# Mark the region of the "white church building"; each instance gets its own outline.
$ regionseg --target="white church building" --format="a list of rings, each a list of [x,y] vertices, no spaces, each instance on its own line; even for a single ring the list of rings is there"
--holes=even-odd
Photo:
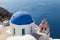
[[[9,24],[10,22],[10,26],[6,28],[8,30],[5,30],[5,32],[2,38],[0,35],[0,39],[3,40],[50,40],[50,37],[44,33],[42,33],[38,30],[41,30],[38,28],[40,27],[36,25],[34,21],[33,21],[31,16],[28,12],[22,11],[17,11],[19,12],[14,13],[11,18]],[[0,32],[3,31],[4,33],[4,27],[0,25],[1,26],[0,31]],[[24,36],[23,37],[23,35],[24,35]]]
[[[37,31],[33,28],[36,28],[37,26],[33,21],[31,15],[28,14],[30,13],[23,11],[19,11],[15,13],[14,13],[12,17],[11,16],[10,24],[10,28],[12,36],[13,35],[15,35],[20,36],[18,35],[22,36],[28,34],[30,34]]]

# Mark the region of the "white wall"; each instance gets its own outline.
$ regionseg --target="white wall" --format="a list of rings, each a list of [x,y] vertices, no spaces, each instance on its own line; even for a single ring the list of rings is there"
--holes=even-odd
[[[20,25],[10,24],[11,32],[13,36],[14,34],[12,33],[14,33],[13,29],[15,28],[15,30],[16,34],[14,35],[21,35],[22,37],[22,29],[25,29],[25,33],[27,34],[31,34],[31,27],[32,29],[32,33],[36,33],[37,30],[34,28],[38,27],[34,22],[33,23],[26,25]]]
[[[34,29],[38,27],[34,22],[29,25],[32,27],[32,33],[37,33],[37,31],[38,30]]]
[[[31,35],[26,35],[24,36],[12,36],[7,38],[7,40],[36,40],[36,38]]]
[[[22,29],[25,29],[25,33],[28,34],[30,34],[31,30],[30,28],[31,28],[29,24],[27,25],[17,25],[11,24],[10,26],[12,35],[15,35],[12,33],[14,32],[13,30],[15,27],[15,34],[16,32],[15,36],[16,35],[21,35],[22,37]]]

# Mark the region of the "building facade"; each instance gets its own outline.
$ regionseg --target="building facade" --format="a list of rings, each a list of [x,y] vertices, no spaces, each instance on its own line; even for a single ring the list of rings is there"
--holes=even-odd
[[[32,18],[27,12],[23,11],[18,11],[20,12],[17,12],[11,17],[10,24],[11,31],[12,35],[18,35],[22,36],[26,34],[30,34],[36,31],[35,30],[34,28],[36,27],[36,26],[32,19]]]

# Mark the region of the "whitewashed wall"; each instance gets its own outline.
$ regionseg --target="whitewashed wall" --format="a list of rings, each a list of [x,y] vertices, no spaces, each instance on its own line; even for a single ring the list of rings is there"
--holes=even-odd
[[[34,22],[29,25],[32,27],[32,33],[37,33],[37,31],[38,30],[34,29],[38,27]]]
[[[24,36],[12,36],[7,38],[7,40],[36,40],[36,38],[31,35],[26,35]]]
[[[17,33],[15,35],[21,35],[22,37],[22,29],[25,29],[25,34],[30,34],[31,30],[31,26],[29,24],[27,25],[17,25],[11,24],[10,26],[12,35],[14,35],[13,33],[14,31],[13,29],[15,28],[15,33]]]

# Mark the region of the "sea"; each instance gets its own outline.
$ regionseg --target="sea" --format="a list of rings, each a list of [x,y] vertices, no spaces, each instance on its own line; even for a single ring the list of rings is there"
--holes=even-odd
[[[49,25],[50,29],[50,36],[53,38],[60,38],[60,0],[1,0],[0,3],[0,7],[2,7],[6,9],[10,12],[14,14],[16,12],[22,10],[26,11],[30,13],[34,21],[38,26],[44,18],[45,19],[46,19]]]

